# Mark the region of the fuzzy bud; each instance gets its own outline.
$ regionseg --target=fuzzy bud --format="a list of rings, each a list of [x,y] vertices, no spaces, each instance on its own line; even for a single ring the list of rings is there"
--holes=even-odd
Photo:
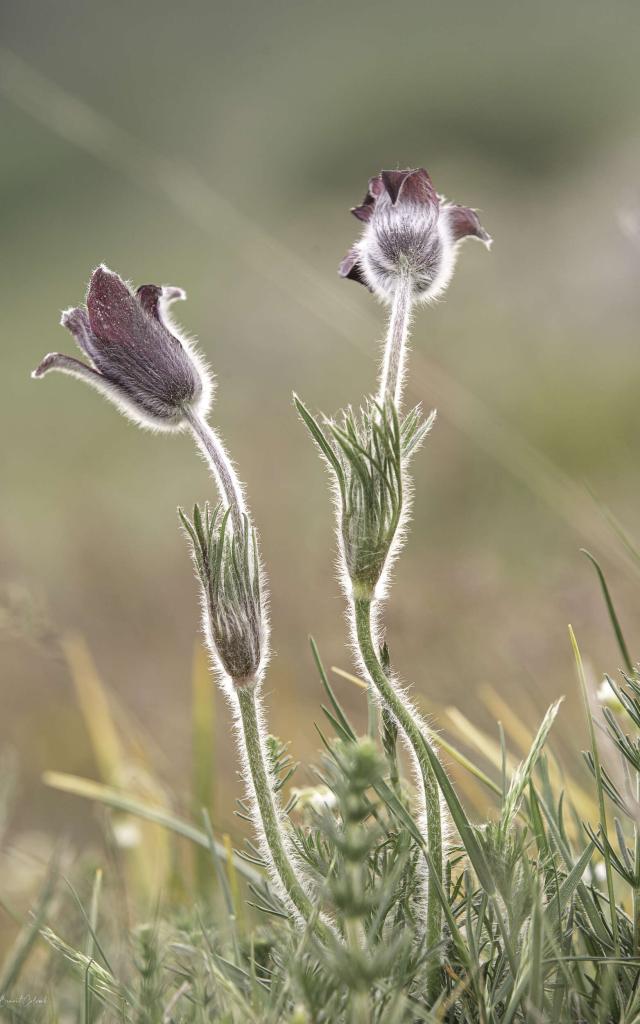
[[[363,234],[341,263],[339,270],[340,275],[365,284],[383,301],[391,301],[400,278],[404,276],[410,279],[414,300],[428,301],[441,295],[449,283],[453,273],[459,243],[467,237],[475,237],[489,247],[492,240],[480,224],[477,214],[473,209],[449,203],[437,193],[426,170],[420,168],[413,170],[383,171],[369,181],[368,191],[362,203],[350,212],[365,225]]]
[[[182,429],[186,422],[186,411],[205,413],[210,402],[211,384],[209,375],[200,358],[179,334],[168,317],[168,307],[172,302],[186,297],[182,289],[144,284],[134,294],[123,280],[104,266],[100,266],[92,274],[85,306],[69,309],[63,313],[60,323],[69,330],[88,362],[58,353],[49,353],[32,374],[38,379],[53,369],[68,374],[86,382],[112,401],[127,415],[140,425],[162,430]]]
[[[434,413],[424,422],[418,406],[400,421],[393,404],[388,403],[384,408],[369,400],[358,416],[349,408],[338,423],[326,418],[321,426],[301,402],[295,398],[297,409],[333,473],[336,489],[336,504],[341,557],[352,593],[359,596],[373,596],[390,562],[408,503],[404,494],[405,470],[411,455],[419,446],[432,425]]]
[[[242,516],[243,530],[240,536],[228,529],[229,509],[223,512],[220,504],[214,510],[206,503],[203,514],[196,504],[192,521],[179,509],[179,515],[191,542],[195,566],[202,586],[205,634],[209,647],[224,673],[237,688],[258,683],[263,673],[267,647],[267,623],[261,595],[261,573],[255,531],[249,524],[246,516]]]

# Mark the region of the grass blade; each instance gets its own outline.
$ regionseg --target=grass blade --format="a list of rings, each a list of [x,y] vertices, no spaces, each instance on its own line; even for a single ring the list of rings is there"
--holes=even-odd
[[[44,772],[43,779],[45,784],[55,789],[101,803],[114,809],[123,811],[159,825],[209,850],[210,842],[206,832],[168,812],[165,808],[151,806],[125,793],[97,782],[68,774],[56,772]],[[235,868],[249,881],[259,885],[263,877],[234,853]],[[223,844],[216,840],[216,852],[226,862],[227,852]]]
[[[581,552],[591,561],[597,573],[609,616],[626,669],[630,675],[634,675],[634,666],[628,650],[620,624],[610,593],[604,574],[598,562],[595,558],[587,549],[581,548]]]

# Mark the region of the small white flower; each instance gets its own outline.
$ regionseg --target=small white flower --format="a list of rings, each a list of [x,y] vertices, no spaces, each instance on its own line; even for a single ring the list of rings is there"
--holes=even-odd
[[[598,688],[596,696],[599,703],[607,707],[614,712],[622,712],[624,709],[609,679],[605,677]]]
[[[309,787],[293,790],[292,795],[300,809],[310,808],[317,813],[321,813],[326,810],[332,810],[337,804],[337,798],[334,792],[325,785],[321,785],[314,787]]]
[[[606,867],[604,861],[598,861],[595,865],[593,871],[593,876],[595,881],[601,883],[606,880]]]
[[[142,837],[139,825],[135,822],[125,818],[118,818],[114,820],[112,827],[116,845],[122,849],[131,849],[136,847],[140,844]]]

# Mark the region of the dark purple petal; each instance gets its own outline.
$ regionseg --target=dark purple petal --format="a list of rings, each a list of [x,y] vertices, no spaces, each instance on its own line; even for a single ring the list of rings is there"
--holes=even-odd
[[[420,168],[413,170],[391,171],[382,171],[380,177],[385,188],[393,204],[397,203],[400,199],[422,204],[434,205],[439,202],[432,182],[426,170]]]
[[[367,282],[363,275],[360,264],[357,250],[353,247],[347,254],[341,262],[339,266],[338,272],[341,277],[353,280],[368,286]]]
[[[407,178],[411,174],[411,170],[399,171],[382,171],[380,176],[385,189],[394,205],[398,199],[403,186]]]
[[[141,306],[122,279],[102,265],[92,275],[87,298],[87,306],[90,325],[93,332],[100,340],[123,345],[130,344],[132,340],[141,336],[145,329],[145,319]]]
[[[140,304],[147,314],[153,317],[160,322],[164,323],[161,313],[163,303],[167,305],[174,301],[186,298],[186,294],[182,289],[171,286],[161,286],[150,284],[139,286],[136,292],[136,296]]]
[[[369,221],[373,213],[375,205],[375,198],[368,192],[362,203],[358,206],[351,208],[351,213],[359,220],[365,223]]]
[[[481,225],[476,211],[470,208],[456,205],[452,205],[448,207],[448,216],[454,241],[458,241],[468,237],[475,237],[482,241],[487,247],[490,247],[492,240],[490,235],[485,231]]]
[[[163,290],[161,286],[150,284],[140,286],[136,291],[136,296],[140,304],[146,313],[161,322],[160,309],[160,304]]]
[[[102,375],[93,368],[75,358],[59,353],[48,353],[32,373],[32,377],[39,378],[43,376],[48,372],[52,370],[57,370],[69,373],[89,379],[97,378],[101,382],[103,379]]]
[[[433,183],[427,171],[423,168],[419,168],[413,172],[406,180],[403,189],[403,197],[409,197],[414,201],[429,205],[434,205],[439,206],[439,200]]]
[[[69,309],[63,312],[60,321],[61,325],[70,331],[79,347],[89,358],[93,359],[99,342],[91,330],[88,314],[85,308],[80,307]]]
[[[368,222],[372,216],[377,198],[383,193],[384,187],[379,174],[369,180],[368,186],[368,190],[362,203],[358,206],[352,208],[350,212],[358,219],[363,222]]]

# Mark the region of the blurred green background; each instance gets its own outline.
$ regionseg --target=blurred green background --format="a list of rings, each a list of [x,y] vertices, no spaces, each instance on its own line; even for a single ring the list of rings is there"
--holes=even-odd
[[[330,413],[373,389],[384,314],[364,288],[339,280],[335,268],[359,229],[347,212],[380,167],[427,166],[440,192],[478,209],[495,242],[492,253],[468,242],[446,300],[416,315],[410,378],[411,398],[439,410],[438,426],[417,460],[414,525],[387,608],[388,638],[396,667],[428,710],[455,704],[476,725],[497,735],[485,688],[490,685],[532,727],[552,698],[569,694],[558,728],[575,746],[582,730],[566,627],[572,621],[595,679],[620,663],[592,570],[578,553],[584,544],[601,557],[631,639],[640,607],[637,579],[589,490],[634,532],[640,500],[638,397],[640,65],[637,59],[640,8],[633,2],[349,2],[334,0],[111,2],[24,0],[3,5],[0,61],[2,392],[0,404],[0,651],[2,662],[1,746],[16,752],[19,782],[10,831],[14,850],[46,850],[51,836],[70,835],[79,847],[94,834],[90,807],[46,789],[39,780],[45,768],[96,776],[96,763],[58,639],[71,630],[85,637],[107,690],[151,739],[153,768],[180,795],[189,791],[191,735],[191,665],[198,626],[198,596],[174,509],[213,494],[206,472],[186,437],[156,437],[137,430],[87,388],[60,376],[34,384],[28,374],[46,351],[72,351],[72,339],[57,324],[60,309],[81,302],[91,269],[102,260],[135,283],[155,281],[184,286],[190,298],[176,313],[199,341],[218,378],[213,417],[246,481],[270,579],[274,655],[266,685],[271,726],[301,758],[317,751],[320,692],[306,638],[314,633],[327,664],[352,669],[334,564],[333,526],[324,471],[291,405],[291,390]],[[218,821],[233,830],[233,800],[239,790],[226,707],[218,700],[214,804]],[[366,719],[362,691],[339,682],[343,703],[360,723]]]

